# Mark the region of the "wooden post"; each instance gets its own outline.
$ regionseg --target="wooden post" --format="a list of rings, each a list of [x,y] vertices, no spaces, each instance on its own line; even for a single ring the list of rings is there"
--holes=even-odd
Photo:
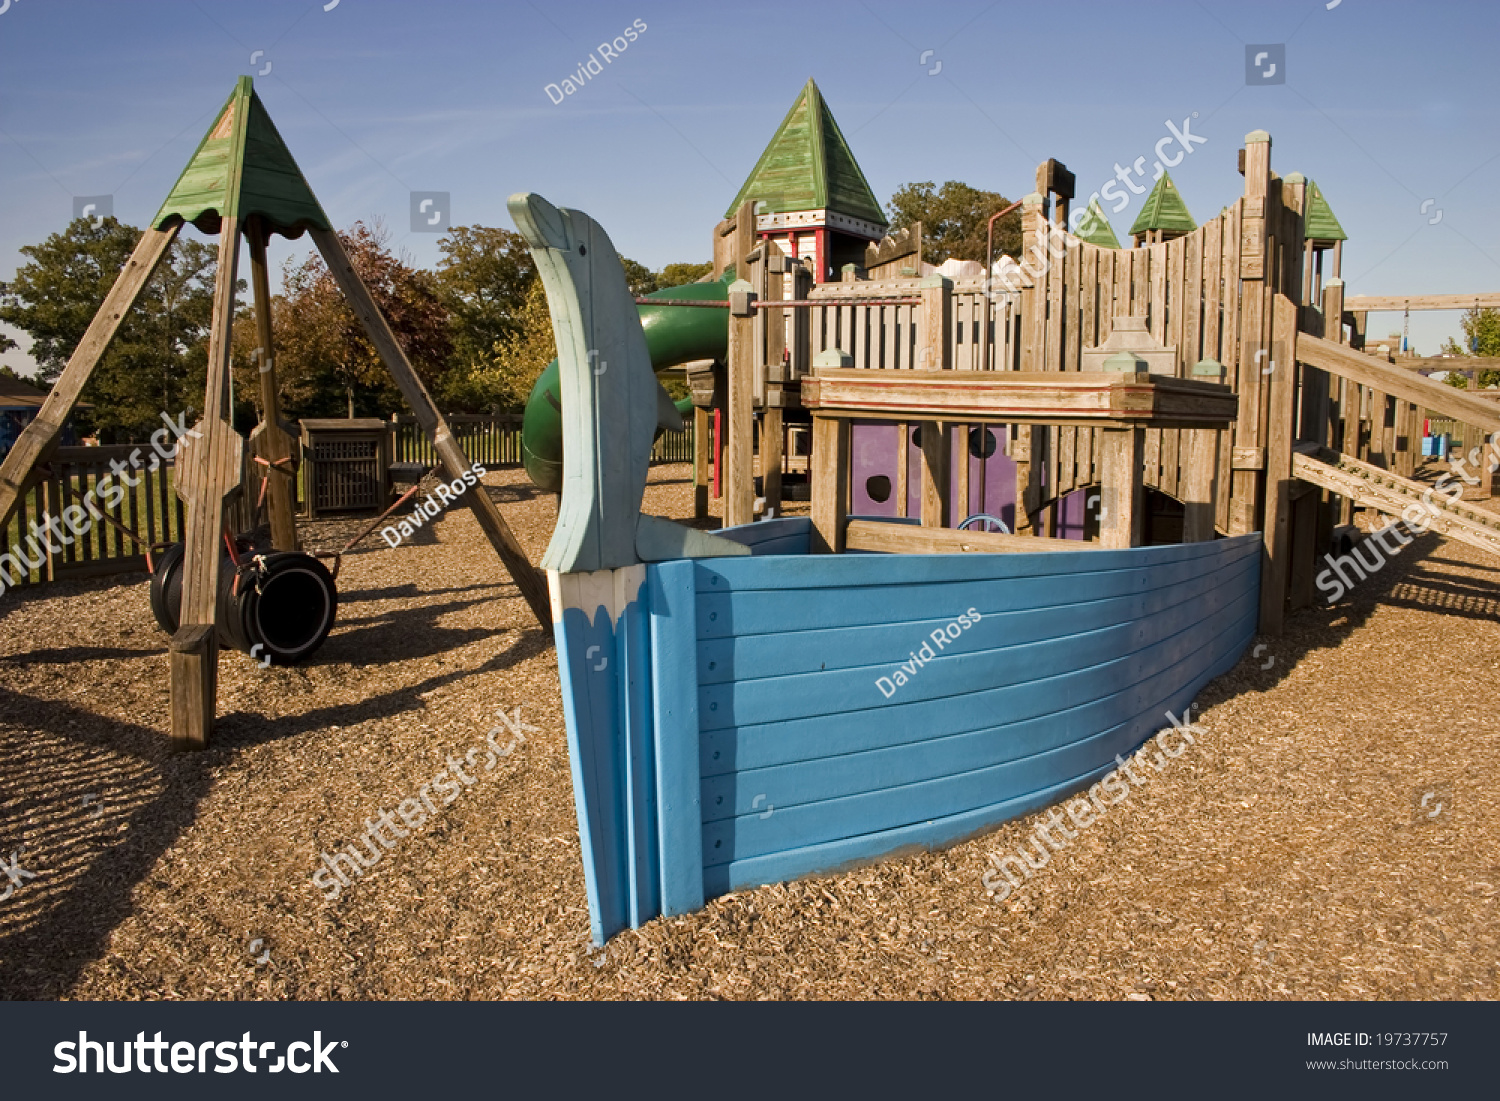
[[[1104,549],[1123,549],[1142,545],[1144,537],[1143,480],[1143,462],[1145,443],[1145,429],[1137,427],[1107,429],[1099,433],[1102,450],[1100,458],[1101,488],[1100,542]]]
[[[925,421],[921,423],[922,448],[921,479],[921,522],[923,526],[948,527],[952,521],[951,430],[945,422]],[[919,281],[921,302],[917,322],[917,366],[925,370],[951,370],[952,281],[942,276],[930,276]]]
[[[1239,282],[1241,325],[1237,371],[1239,406],[1233,444],[1238,452],[1253,451],[1262,447],[1260,410],[1264,361],[1270,358],[1265,342],[1266,290],[1265,286],[1267,205],[1269,197],[1271,138],[1265,131],[1254,131],[1246,136],[1245,159],[1245,193],[1243,204]],[[1229,529],[1232,536],[1256,530],[1262,471],[1235,465],[1232,471]]]
[[[814,553],[837,553],[843,549],[844,530],[848,511],[848,463],[849,423],[846,419],[814,414],[812,419],[813,433],[810,469]]]
[[[1333,446],[1339,441],[1347,395],[1353,391],[1353,383],[1321,371],[1324,379],[1319,397],[1324,419],[1320,431],[1320,441],[1326,446]],[[1338,343],[1344,343],[1343,316],[1344,282],[1334,276],[1323,282],[1323,312],[1325,323],[1325,338]],[[1340,517],[1347,498],[1326,491],[1321,493],[1322,503],[1319,514],[1315,544],[1321,550],[1331,547],[1334,527],[1345,521]]]
[[[1046,428],[1020,425],[1015,428],[1012,457],[1016,465],[1016,483],[1015,530],[1017,534],[1031,534],[1036,531],[1030,514],[1039,506],[1043,443],[1047,434]],[[1047,299],[1045,274],[1021,290],[1019,307],[1021,319],[1020,350],[1020,371],[1045,371],[1044,354]],[[1045,198],[1033,192],[1022,200],[1022,263],[1028,266],[1035,264],[1038,251],[1045,256]]]
[[[313,228],[310,233],[351,307],[424,431],[433,440],[434,448],[450,479],[459,477],[470,464],[352,264],[335,232]],[[551,604],[544,575],[532,565],[493,500],[479,485],[462,495],[541,626],[551,627]]]
[[[1187,451],[1182,492],[1184,507],[1183,542],[1212,541],[1215,537],[1215,483],[1218,472],[1218,451],[1221,433],[1213,428],[1183,431],[1183,438]],[[1223,384],[1226,369],[1217,361],[1208,357],[1191,367],[1191,377],[1198,380]],[[1228,447],[1229,437],[1227,431],[1223,434],[1223,445]]]
[[[694,517],[698,520],[706,519],[709,514],[708,506],[710,469],[712,464],[710,451],[711,441],[711,418],[709,409],[694,407],[693,422]]]
[[[1284,624],[1291,556],[1289,546],[1291,473],[1296,391],[1296,368],[1297,304],[1286,296],[1279,294],[1274,299],[1272,342],[1288,362],[1284,368],[1280,363],[1270,376],[1269,427],[1266,451],[1266,505],[1263,538],[1264,551],[1261,587],[1260,632],[1270,635],[1280,634]]]
[[[206,390],[200,438],[180,441],[176,465],[176,490],[186,507],[179,623],[182,629],[199,628],[212,635],[215,626],[226,499],[242,487],[244,441],[230,424],[229,383],[236,276],[241,226],[235,217],[221,219],[217,275],[210,324]],[[170,664],[173,745],[187,748],[206,748],[213,723],[217,647],[191,632],[173,652]]]
[[[215,716],[218,645],[216,628],[211,624],[188,624],[180,627],[170,640],[169,650],[171,726],[171,748],[180,751],[199,750],[207,748]]]
[[[755,297],[751,284],[744,280],[736,280],[729,288],[730,309],[728,367],[728,457],[724,512],[724,527],[747,524],[753,521],[754,494],[753,443],[754,424],[753,391],[754,376],[759,365],[755,345]]]
[[[177,236],[182,223],[174,221],[164,229],[148,229],[141,237],[34,419],[25,427],[0,466],[0,529],[7,527],[17,507],[27,491],[36,465],[46,461],[55,449],[62,430],[95,366],[106,352],[119,327]]]
[[[270,465],[264,471],[272,544],[277,551],[296,551],[298,547],[295,513],[295,487],[290,459],[293,453],[293,440],[281,424],[277,379],[274,364],[273,332],[266,249],[267,235],[264,217],[255,216],[246,227],[252,273],[253,295],[260,355],[258,364],[262,413],[262,422],[251,435],[251,443],[257,454]]]
[[[779,513],[781,506],[784,429],[782,407],[769,404],[763,411],[760,443],[762,490],[767,513]],[[780,397],[780,387],[775,387],[774,392]]]

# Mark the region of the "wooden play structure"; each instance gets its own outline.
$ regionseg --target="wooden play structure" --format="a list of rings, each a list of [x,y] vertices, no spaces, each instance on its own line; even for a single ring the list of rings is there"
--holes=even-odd
[[[843,217],[823,180],[841,180],[843,201],[868,214],[866,186],[825,106],[809,83],[714,238],[716,267],[734,272],[728,353],[719,385],[697,397],[699,515],[706,514],[709,483],[721,481],[726,526],[751,522],[757,505],[778,512],[788,426],[810,427],[814,522],[821,547],[845,548],[852,512],[919,518],[923,528],[953,528],[972,513],[997,513],[993,489],[970,485],[999,463],[1014,485],[1003,494],[1014,535],[1086,537],[1114,547],[1263,532],[1262,632],[1277,633],[1287,611],[1310,604],[1317,561],[1359,507],[1396,515],[1425,500],[1431,529],[1491,550],[1500,548],[1500,525],[1491,514],[1435,494],[1410,478],[1420,458],[1423,417],[1452,418],[1484,437],[1500,429],[1500,404],[1427,380],[1405,365],[1363,351],[1369,310],[1484,306],[1498,296],[1345,297],[1340,270],[1345,233],[1316,182],[1271,171],[1271,136],[1254,131],[1240,152],[1244,195],[1200,227],[1164,172],[1129,232],[1137,247],[1120,249],[1096,201],[1074,235],[1065,230],[1074,177],[1054,160],[1038,167],[1036,192],[1022,200],[1023,256],[1010,276],[922,277],[920,225],[867,244],[864,264],[847,262],[836,272],[820,258],[845,256],[874,223]],[[1075,376],[1102,370],[1137,371],[1158,401],[1173,388],[1222,381],[1239,400],[1233,425],[1221,430],[1157,422],[1127,436],[1087,420],[1106,399]],[[859,434],[882,431],[879,422],[899,424],[882,478],[893,485],[888,504],[862,492]],[[1003,425],[1006,455],[981,463],[966,446],[980,422]],[[807,244],[803,227],[838,221],[837,245]],[[1048,415],[1028,418],[1016,403],[1023,385]],[[718,422],[722,462],[711,479],[710,426]],[[1480,490],[1488,496],[1493,474],[1485,462]],[[913,550],[929,536],[902,533]],[[1453,360],[1426,360],[1425,367],[1454,367]]]
[[[452,479],[471,466],[382,316],[329,221],[255,93],[248,76],[238,84],[130,258],[38,414],[0,466],[0,526],[6,524],[58,445],[59,433],[88,378],[122,321],[186,222],[220,238],[203,416],[177,450],[175,491],[185,504],[181,625],[170,642],[172,743],[181,749],[206,747],[214,719],[218,640],[216,608],[223,541],[230,546],[225,515],[249,481],[245,441],[230,425],[228,405],[231,333],[241,236],[249,246],[259,348],[263,421],[251,438],[256,467],[263,468],[273,548],[284,553],[298,550],[291,481],[294,439],[280,418],[274,363],[266,244],[273,234],[294,239],[308,232]],[[463,497],[542,626],[551,624],[543,582],[522,551],[497,507],[485,493],[475,490]]]
[[[1081,220],[1088,240],[1065,230],[1074,177],[1055,160],[1042,164],[1022,210],[1022,262],[950,277],[923,264],[920,226],[874,240],[866,188],[826,107],[809,83],[714,238],[717,279],[653,310],[728,311],[724,359],[694,365],[697,509],[706,513],[711,475],[727,525],[710,537],[640,514],[646,457],[663,398],[650,373],[664,365],[647,347],[609,237],[585,214],[524,194],[510,209],[539,263],[558,339],[564,472],[559,523],[546,557],[593,935],[600,943],[624,927],[698,908],[713,895],[953,842],[1106,782],[1122,757],[1178,721],[1204,683],[1235,665],[1257,632],[1278,634],[1288,611],[1311,602],[1319,556],[1336,546],[1354,507],[1370,508],[1499,551],[1500,520],[1410,480],[1423,411],[1495,433],[1500,407],[1360,350],[1366,302],[1345,299],[1339,271],[1344,235],[1316,184],[1272,172],[1270,134],[1252,131],[1241,153],[1243,195],[1200,227],[1165,173],[1122,249],[1097,204]],[[806,425],[812,516],[755,520],[779,509],[787,435]]]

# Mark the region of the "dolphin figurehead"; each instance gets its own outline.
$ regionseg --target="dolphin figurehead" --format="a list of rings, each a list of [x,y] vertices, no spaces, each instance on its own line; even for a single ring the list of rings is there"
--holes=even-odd
[[[539,195],[527,193],[510,197],[508,210],[535,257],[548,301],[557,348],[563,427],[563,485],[557,525],[541,565],[557,572],[597,571],[674,557],[699,557],[750,553],[743,545],[639,513],[657,427],[681,429],[681,417],[655,376],[636,307],[617,254],[603,229],[583,211],[557,208]]]

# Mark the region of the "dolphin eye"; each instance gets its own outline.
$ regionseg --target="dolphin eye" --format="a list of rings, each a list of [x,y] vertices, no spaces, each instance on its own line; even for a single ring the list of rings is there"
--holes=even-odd
[[[578,255],[582,256],[586,255],[586,250],[585,246],[581,245],[578,248]]]

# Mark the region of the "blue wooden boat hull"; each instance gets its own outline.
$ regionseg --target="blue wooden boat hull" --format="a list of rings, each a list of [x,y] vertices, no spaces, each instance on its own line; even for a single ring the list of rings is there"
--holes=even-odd
[[[809,555],[809,521],[794,517],[719,533],[753,548],[751,557],[678,560],[590,574],[553,574],[558,652],[594,940],[601,943],[623,928],[700,908],[707,898],[733,890],[837,870],[906,851],[951,844],[1088,787],[1186,708],[1205,683],[1234,665],[1252,639],[1257,621],[1261,536],[1173,546],[1028,554]]]

